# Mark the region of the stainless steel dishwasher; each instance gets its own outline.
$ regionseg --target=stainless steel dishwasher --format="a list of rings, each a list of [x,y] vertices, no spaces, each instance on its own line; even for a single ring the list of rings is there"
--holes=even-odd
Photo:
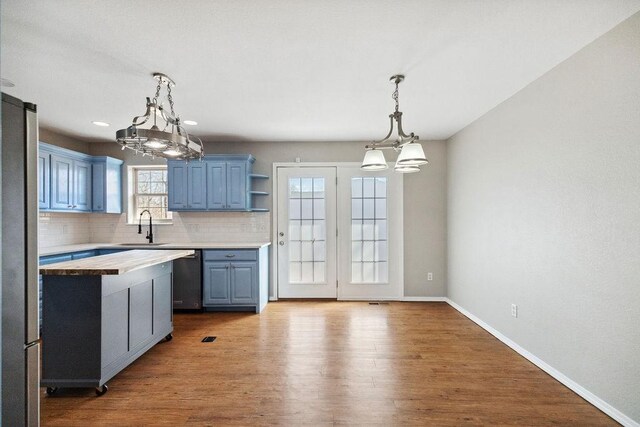
[[[194,250],[194,255],[181,258],[173,261],[173,309],[202,309],[202,250]]]

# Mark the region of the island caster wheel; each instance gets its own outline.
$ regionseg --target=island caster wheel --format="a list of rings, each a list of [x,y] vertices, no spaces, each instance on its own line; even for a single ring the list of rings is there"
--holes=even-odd
[[[171,333],[169,334],[166,336],[165,335],[165,340],[167,341],[171,341],[173,339],[173,335]]]
[[[58,389],[57,387],[47,387],[46,390],[46,394],[50,396],[54,394]]]
[[[97,396],[101,396],[105,394],[108,390],[108,386],[105,384],[100,387],[96,387],[95,391]]]

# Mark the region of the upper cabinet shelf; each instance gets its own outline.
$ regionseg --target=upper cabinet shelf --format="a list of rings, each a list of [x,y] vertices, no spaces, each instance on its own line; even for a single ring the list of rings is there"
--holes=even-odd
[[[40,142],[38,154],[38,193],[39,207],[41,211],[121,213],[122,209],[121,184],[121,169],[123,161],[105,156],[96,157]]]
[[[250,155],[206,155],[202,161],[194,161],[188,162],[173,160],[168,160],[168,208],[172,211],[268,211],[268,209],[254,207],[252,196],[269,194],[261,191],[253,191],[252,178],[268,179],[268,176],[253,174],[252,169],[255,158]]]

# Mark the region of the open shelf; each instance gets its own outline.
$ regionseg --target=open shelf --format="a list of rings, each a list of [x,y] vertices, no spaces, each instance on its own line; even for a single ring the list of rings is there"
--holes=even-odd
[[[260,191],[250,191],[249,193],[252,195],[269,195],[269,193],[268,192]]]
[[[258,174],[249,174],[250,179],[251,178],[260,179],[269,179],[270,177],[266,175]]]

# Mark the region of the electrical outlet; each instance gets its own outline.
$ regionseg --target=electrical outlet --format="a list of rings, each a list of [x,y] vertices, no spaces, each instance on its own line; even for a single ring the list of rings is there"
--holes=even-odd
[[[511,313],[512,317],[517,318],[518,316],[518,306],[516,304],[512,304],[511,307]]]
[[[433,274],[432,272],[428,272],[427,279],[428,281],[432,281],[433,279]]]

